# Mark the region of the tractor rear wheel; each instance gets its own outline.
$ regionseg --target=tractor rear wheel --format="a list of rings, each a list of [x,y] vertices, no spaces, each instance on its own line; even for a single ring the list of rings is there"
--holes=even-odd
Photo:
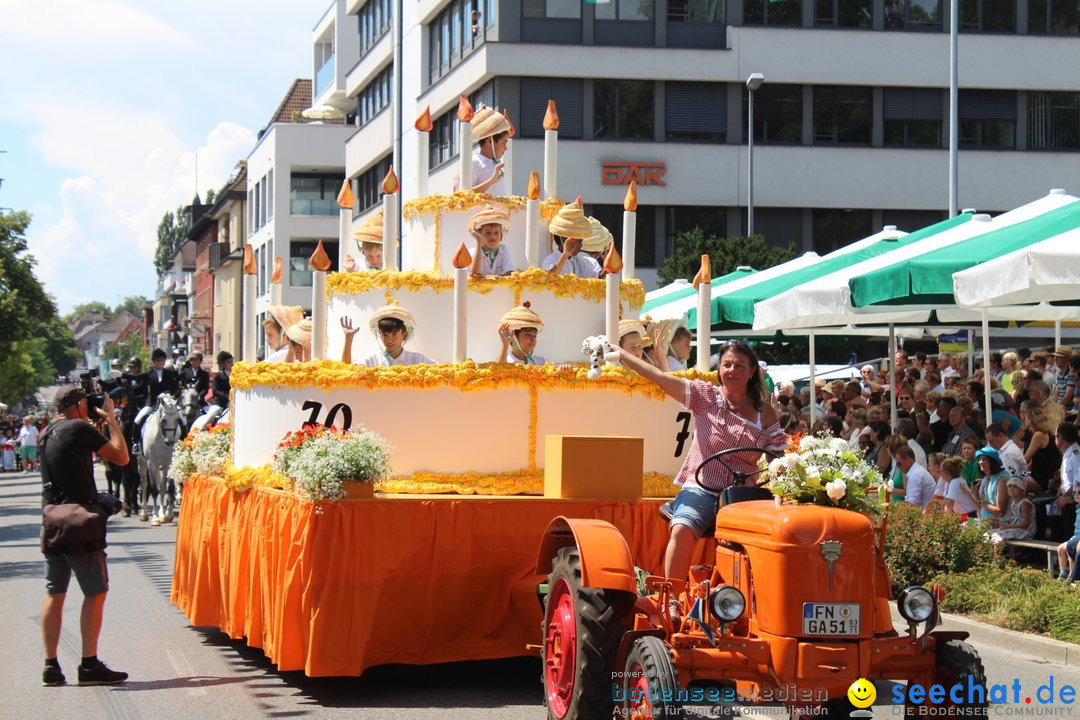
[[[621,637],[627,631],[635,595],[624,591],[583,587],[579,550],[575,547],[559,548],[553,561],[542,629],[543,639],[542,653],[544,693],[549,719],[611,718],[613,707],[613,671]]]
[[[947,691],[943,702],[936,706],[935,716],[940,718],[959,717],[985,718],[988,713],[988,701],[986,695],[986,675],[979,653],[970,644],[957,640],[950,640],[944,643],[938,642],[936,654],[936,668],[931,685],[940,685]],[[919,714],[918,705],[930,704],[927,699],[922,703],[912,703],[909,699],[905,704],[905,714],[909,717]],[[983,688],[981,702],[967,696],[968,683]],[[961,701],[957,702],[949,692],[956,685],[960,686]]]
[[[656,718],[684,718],[681,702],[678,697],[680,687],[677,670],[671,648],[660,638],[653,636],[637,637],[627,656],[623,681],[623,698],[619,716],[642,720]]]

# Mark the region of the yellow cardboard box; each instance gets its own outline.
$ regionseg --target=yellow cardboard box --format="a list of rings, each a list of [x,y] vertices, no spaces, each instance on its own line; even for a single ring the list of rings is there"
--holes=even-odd
[[[642,494],[644,439],[639,437],[615,436],[581,436],[547,435],[545,451],[545,497],[569,499],[602,499],[641,500]]]

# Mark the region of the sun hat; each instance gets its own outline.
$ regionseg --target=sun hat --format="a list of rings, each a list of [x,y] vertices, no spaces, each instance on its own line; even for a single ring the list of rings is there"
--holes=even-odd
[[[482,106],[473,116],[471,121],[472,131],[472,139],[474,143],[510,130],[511,126],[509,120],[502,114],[487,106]]]
[[[360,243],[368,243],[383,244],[383,213],[381,208],[366,218],[364,223],[354,231],[354,240]]]
[[[469,223],[469,228],[477,232],[483,225],[496,224],[500,226],[504,234],[510,231],[511,225],[509,213],[504,207],[496,205],[487,204],[470,218]]]
[[[580,205],[576,202],[563,205],[549,224],[549,233],[565,238],[575,238],[583,240],[591,235],[593,230]]]
[[[589,236],[583,239],[582,246],[582,250],[586,252],[604,252],[611,244],[613,240],[612,233],[595,218],[590,216],[587,220],[590,226],[591,231]]]
[[[988,457],[994,460],[1000,465],[1002,461],[999,452],[992,447],[986,446],[976,451],[975,456],[976,460],[982,457]]]
[[[310,318],[306,318],[297,322],[286,328],[285,333],[289,340],[305,347],[311,347],[311,340],[312,322]]]
[[[416,322],[414,317],[408,310],[397,304],[389,304],[379,309],[373,314],[369,323],[369,327],[376,336],[380,335],[378,325],[380,320],[387,319],[396,319],[404,323],[406,330],[405,342],[409,341],[415,333]]]
[[[638,333],[642,339],[644,346],[644,341],[647,336],[645,327],[640,321],[629,319],[624,319],[619,321],[619,335],[620,339],[625,336],[631,333]]]
[[[514,331],[527,328],[533,328],[540,332],[544,326],[540,317],[535,311],[531,310],[531,304],[527,301],[504,314],[500,320],[500,325],[507,325],[511,331]]]
[[[288,328],[300,322],[304,317],[304,312],[302,308],[298,306],[274,305],[267,310],[271,316],[283,330]]]
[[[1060,357],[1071,358],[1074,353],[1071,347],[1063,345],[1059,345],[1052,354],[1052,355],[1056,357]]]

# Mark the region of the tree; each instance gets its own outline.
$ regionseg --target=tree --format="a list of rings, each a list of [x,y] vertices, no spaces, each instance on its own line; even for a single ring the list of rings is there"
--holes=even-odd
[[[658,269],[658,278],[661,284],[668,284],[680,278],[694,278],[700,267],[700,257],[705,254],[709,255],[713,278],[732,272],[739,266],[749,266],[759,271],[791,259],[796,254],[793,242],[781,247],[769,246],[762,235],[746,237],[706,237],[698,227],[677,236],[674,245],[674,251]]]
[[[125,367],[131,357],[139,357],[144,367],[149,367],[150,363],[149,350],[146,346],[140,333],[132,333],[119,343],[111,344],[107,346],[105,351],[106,359],[110,360],[114,358],[120,359]]]
[[[59,317],[55,315],[42,324],[39,335],[44,339],[44,353],[53,369],[52,375],[61,374],[66,374],[81,363],[83,358],[75,343],[73,333],[66,323]]]
[[[101,301],[94,300],[85,303],[81,303],[74,306],[71,312],[64,316],[64,319],[69,322],[77,319],[88,313],[99,313],[108,318],[111,314],[108,304]]]
[[[24,211],[0,212],[0,347],[7,348],[11,343],[34,336],[37,322],[55,315],[56,309],[55,304],[33,273],[35,259],[27,253],[25,234],[31,220],[30,214]]]
[[[189,229],[189,216],[181,206],[174,212],[166,212],[159,224],[157,230],[157,245],[154,258],[154,264],[159,280],[163,279],[172,269],[174,257],[185,240]]]
[[[144,305],[150,301],[145,297],[141,295],[132,295],[124,298],[113,310],[113,315],[118,314],[122,311],[127,311],[137,318],[142,318]]]
[[[9,405],[16,405],[26,397],[33,394],[38,388],[52,383],[57,372],[46,355],[45,348],[46,342],[41,336],[17,341],[5,346],[5,352],[0,355],[0,400]]]

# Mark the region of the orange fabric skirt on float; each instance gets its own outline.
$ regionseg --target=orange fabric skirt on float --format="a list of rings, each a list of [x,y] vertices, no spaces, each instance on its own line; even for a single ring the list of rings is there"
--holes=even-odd
[[[622,501],[566,500],[526,497],[394,496],[313,505],[289,492],[261,487],[242,493],[229,490],[221,479],[195,476],[185,483],[171,598],[194,626],[213,626],[262,650],[282,671],[303,670],[308,676],[354,676],[375,665],[391,663],[423,664],[527,655],[526,644],[539,644],[542,615],[533,580],[540,540],[550,520],[559,515],[607,520],[622,531],[637,565],[659,575],[669,530],[656,509],[663,500]],[[694,562],[702,562],[709,544],[699,543]]]

